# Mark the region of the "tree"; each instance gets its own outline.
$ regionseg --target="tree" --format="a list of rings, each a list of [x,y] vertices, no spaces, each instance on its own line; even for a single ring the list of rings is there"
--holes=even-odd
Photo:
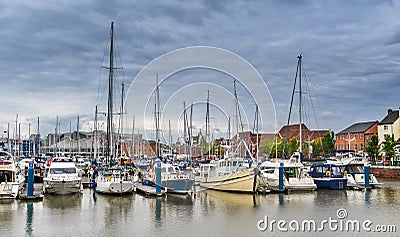
[[[294,136],[290,141],[290,142],[287,146],[287,151],[289,152],[287,152],[289,156],[293,154],[293,153],[297,151],[299,146],[298,147],[298,142],[296,138]]]
[[[335,139],[334,132],[332,131],[328,132],[322,137],[322,150],[325,154],[330,152],[331,151],[335,149]]]
[[[261,154],[266,154],[268,156],[270,153],[271,155],[272,148],[275,147],[274,141],[271,140],[267,138],[263,139],[260,145],[259,150]]]
[[[379,145],[378,136],[377,134],[373,134],[367,144],[366,148],[366,152],[367,152],[370,159],[376,163],[379,155]]]
[[[319,139],[315,139],[312,144],[312,153],[314,157],[320,156],[322,152],[323,152],[321,138],[317,138]]]
[[[394,138],[393,134],[392,136],[386,136],[386,138],[384,142],[383,141],[383,146],[382,151],[384,151],[387,160],[391,160],[394,157],[395,153],[395,147],[396,143],[394,139]]]

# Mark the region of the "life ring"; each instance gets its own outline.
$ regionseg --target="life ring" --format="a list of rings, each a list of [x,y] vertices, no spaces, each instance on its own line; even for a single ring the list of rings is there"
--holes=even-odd
[[[331,176],[331,173],[328,169],[326,172],[326,176]]]
[[[344,176],[347,176],[347,171],[346,169],[343,173]]]
[[[111,176],[108,176],[107,178],[110,183],[111,180]]]

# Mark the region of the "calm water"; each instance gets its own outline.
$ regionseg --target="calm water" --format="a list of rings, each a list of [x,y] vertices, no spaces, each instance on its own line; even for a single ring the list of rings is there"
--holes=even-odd
[[[295,232],[290,230],[283,232],[278,230],[276,224],[272,230],[260,231],[257,227],[257,223],[261,220],[283,220],[288,223],[296,221],[300,223],[304,220],[314,220],[319,223],[330,218],[339,221],[356,220],[361,223],[366,220],[373,222],[369,227],[373,229],[376,225],[396,225],[397,232],[391,233],[381,233],[381,236],[400,236],[400,207],[400,181],[381,180],[385,183],[383,188],[370,191],[336,191],[330,190],[291,194],[252,195],[234,194],[211,191],[197,191],[189,196],[170,195],[162,198],[149,198],[136,194],[125,196],[106,196],[97,194],[95,199],[91,189],[85,189],[82,195],[64,196],[46,196],[43,201],[32,202],[18,201],[0,201],[0,236],[7,236],[283,236],[287,235],[304,236],[377,236],[378,232],[350,231],[330,230],[327,224],[322,232]],[[340,220],[337,212],[340,208],[348,214]],[[289,228],[288,224],[284,227]]]

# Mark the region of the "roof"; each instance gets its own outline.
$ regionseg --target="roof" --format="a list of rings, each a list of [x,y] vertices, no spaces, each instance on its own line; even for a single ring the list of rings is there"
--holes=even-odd
[[[396,111],[393,111],[389,113],[386,116],[379,124],[393,124],[399,117],[399,110],[394,110]]]
[[[375,121],[372,121],[368,122],[364,122],[356,123],[346,128],[338,133],[338,134],[342,134],[355,133],[365,132],[370,128],[377,122]]]

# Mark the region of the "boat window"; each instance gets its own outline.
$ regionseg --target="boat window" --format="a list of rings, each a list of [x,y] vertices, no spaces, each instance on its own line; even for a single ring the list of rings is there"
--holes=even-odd
[[[274,169],[265,169],[263,172],[265,173],[272,174],[274,173]]]
[[[295,174],[295,170],[292,168],[285,168],[285,175],[287,178],[291,178],[296,177]]]
[[[233,166],[237,166],[237,161],[233,161]]]
[[[12,180],[12,172],[8,171],[1,171],[0,174],[0,183],[3,182],[5,182],[6,181],[6,177],[7,178],[7,182],[11,182]]]
[[[320,167],[315,167],[315,171],[318,173],[324,173],[323,168],[324,167],[318,166]]]
[[[228,161],[228,166],[231,166],[231,161]]]
[[[161,169],[161,172],[164,173],[166,172],[166,168],[165,167]]]
[[[332,167],[332,175],[338,176],[343,174],[342,173],[340,167]]]
[[[72,168],[74,167],[70,168],[51,168],[50,170],[50,174],[69,174],[76,173],[76,168]]]

